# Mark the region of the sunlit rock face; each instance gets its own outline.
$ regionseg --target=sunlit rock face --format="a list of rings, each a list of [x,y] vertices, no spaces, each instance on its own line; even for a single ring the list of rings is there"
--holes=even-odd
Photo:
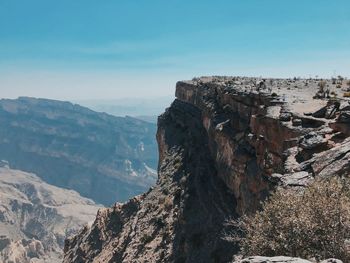
[[[195,106],[201,110],[201,118],[203,125],[207,132],[209,143],[209,149],[219,176],[234,194],[237,204],[237,212],[241,213],[255,211],[271,189],[277,184],[286,184],[292,186],[305,185],[317,175],[347,174],[350,170],[346,166],[348,159],[347,155],[348,135],[345,126],[346,120],[345,116],[349,107],[348,99],[314,99],[319,89],[317,80],[279,79],[271,79],[219,77],[205,77],[189,81],[177,82],[176,95],[177,99]],[[326,160],[321,155],[330,157],[327,171],[322,172],[318,165]],[[326,81],[327,85],[335,92],[340,92],[331,81]]]
[[[102,204],[109,205],[117,201],[124,201],[145,191],[156,182],[156,171],[158,155],[155,137],[156,125],[128,117],[116,117],[103,113],[98,113],[83,107],[66,102],[22,97],[16,100],[0,100],[0,158],[9,161],[11,167],[35,173],[47,182],[54,185],[75,190],[82,195]]]
[[[237,230],[225,222],[230,219],[254,212],[259,208],[262,201],[277,187],[305,187],[317,177],[349,174],[349,139],[345,129],[335,124],[344,122],[347,100],[323,99],[313,99],[318,91],[318,80],[282,79],[268,79],[233,77],[203,77],[187,81],[178,82],[176,88],[176,99],[159,119],[157,137],[159,149],[158,182],[150,191],[123,204],[118,203],[113,207],[100,211],[93,225],[84,229],[76,236],[66,241],[64,262],[232,262],[239,249],[235,241],[226,238],[227,233],[233,233]],[[326,81],[330,86],[332,81]]]

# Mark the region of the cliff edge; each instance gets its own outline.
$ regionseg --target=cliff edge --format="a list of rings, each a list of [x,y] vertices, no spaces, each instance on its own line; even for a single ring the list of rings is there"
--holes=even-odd
[[[330,80],[322,80],[322,91],[319,80],[307,79],[268,79],[237,77],[203,77],[187,81],[178,82],[176,88],[176,99],[163,115],[159,116],[157,136],[159,152],[158,180],[156,186],[143,195],[134,198],[124,204],[117,204],[110,208],[100,210],[93,225],[85,228],[76,236],[66,241],[64,262],[232,262],[239,249],[236,243],[225,240],[225,232],[232,231],[225,222],[246,213],[253,213],[275,187],[304,187],[317,177],[344,176],[349,175],[350,129],[350,106],[347,98],[343,98],[342,94],[346,87],[336,85]]]

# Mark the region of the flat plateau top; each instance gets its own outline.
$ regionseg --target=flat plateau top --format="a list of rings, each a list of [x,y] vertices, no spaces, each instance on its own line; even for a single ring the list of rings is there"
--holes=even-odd
[[[301,114],[309,112],[313,112],[321,108],[327,104],[328,100],[333,98],[339,100],[342,104],[344,103],[349,104],[350,98],[344,97],[350,88],[347,84],[347,80],[335,79],[302,79],[298,78],[288,79],[245,77],[228,77],[214,76],[212,77],[205,77],[195,78],[189,81],[184,81],[184,83],[200,86],[207,84],[214,84],[230,88],[235,91],[250,93],[273,94],[277,94],[279,99],[285,102],[284,106],[286,110],[297,114]],[[324,85],[324,90],[328,90],[329,98],[322,99],[314,97],[320,89],[319,85],[322,81]]]

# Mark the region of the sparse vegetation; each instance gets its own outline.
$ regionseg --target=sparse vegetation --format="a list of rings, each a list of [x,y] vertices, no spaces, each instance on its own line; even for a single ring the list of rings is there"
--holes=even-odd
[[[160,196],[158,200],[158,204],[162,206],[165,210],[169,211],[173,206],[173,200],[171,196],[169,195],[167,196]]]
[[[167,198],[166,198],[164,203],[164,207],[168,212],[173,206],[173,201],[171,197],[172,196],[167,196]]]
[[[324,98],[329,95],[329,89],[325,90],[326,86],[326,82],[322,80],[318,82],[318,86],[319,88],[317,92],[314,97],[315,98]]]
[[[175,160],[174,158],[174,167],[177,171],[181,166],[183,164],[181,163],[181,159],[180,158],[176,158]]]
[[[161,217],[158,217],[154,219],[154,223],[157,227],[161,228],[165,227],[166,223],[164,221]]]
[[[320,92],[322,92],[323,94],[326,84],[326,82],[322,80],[318,83],[319,91]]]
[[[165,198],[166,200],[165,196],[160,196],[158,200],[158,204],[161,205],[165,203]]]
[[[347,245],[347,241],[350,237],[350,206],[349,189],[342,179],[334,178],[321,181],[319,179],[304,191],[280,190],[273,194],[268,201],[264,203],[262,211],[257,213],[252,217],[245,216],[239,221],[233,221],[242,231],[243,237],[238,237],[242,250],[245,255],[258,255],[273,256],[282,255],[321,259],[336,257],[348,263],[350,259],[350,253]]]

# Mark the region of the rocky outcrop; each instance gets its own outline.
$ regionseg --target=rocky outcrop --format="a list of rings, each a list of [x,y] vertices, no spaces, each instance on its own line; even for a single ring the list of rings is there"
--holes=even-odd
[[[223,231],[224,222],[228,215],[236,216],[233,203],[234,198],[217,175],[208,148],[208,143],[206,133],[200,121],[200,112],[197,108],[179,101],[175,101],[172,106],[158,121],[159,129],[157,134],[160,150],[159,177],[157,185],[147,193],[131,200],[125,204],[117,204],[111,208],[100,210],[93,225],[84,229],[79,235],[67,241],[65,249],[65,262],[183,262],[187,260],[199,262],[229,260],[237,247],[224,245],[228,242],[220,238],[218,234]]]
[[[62,261],[62,252],[65,239],[73,234],[83,226],[93,220],[99,207],[92,201],[82,197],[74,191],[61,189],[45,183],[33,174],[29,174],[21,171],[10,169],[3,161],[0,170],[0,262],[7,263],[19,262],[23,263],[40,262],[45,262],[50,263]]]
[[[123,118],[95,112],[83,107],[66,102],[22,97],[16,100],[0,99],[0,159],[8,160],[12,168],[35,173],[45,181],[56,186],[76,190],[82,195],[102,204],[110,205],[117,201],[125,201],[131,197],[144,192],[156,182],[157,148],[155,137],[156,125],[128,117]]]
[[[49,251],[51,252],[45,251],[44,245],[40,241],[33,239],[23,239],[15,241],[12,241],[8,238],[0,237],[1,242],[7,242],[8,244],[1,250],[0,255],[1,262],[8,263],[18,262],[25,263],[55,263],[61,262],[61,254],[57,251]]]
[[[289,80],[277,79],[263,80],[255,78],[225,77],[204,77],[190,81],[177,82],[176,99],[163,115],[159,117],[157,137],[159,148],[158,180],[156,186],[145,194],[133,199],[125,204],[120,204],[100,212],[91,228],[85,228],[77,236],[66,241],[64,262],[233,262],[233,257],[238,251],[237,244],[228,240],[225,233],[235,231],[226,221],[246,213],[253,213],[275,187],[304,187],[317,176],[349,175],[348,148],[349,140],[346,133],[332,127],[337,124],[344,111],[342,107],[333,106],[332,101],[313,98],[318,90],[318,80]],[[349,103],[345,100],[338,99],[336,105]],[[312,114],[326,107],[325,114]]]
[[[344,99],[322,100],[313,99],[312,95],[318,90],[317,81],[305,80],[265,80],[265,90],[257,90],[258,79],[246,78],[212,78],[211,77],[177,83],[176,96],[179,100],[194,105],[201,110],[203,127],[207,130],[211,155],[214,160],[218,175],[234,194],[237,201],[237,210],[240,214],[251,211],[255,211],[261,201],[276,183],[285,185],[296,186],[304,185],[322,172],[317,167],[317,162],[323,162],[324,158],[317,154],[329,155],[339,151],[347,151],[347,134],[333,128],[342,120],[341,116],[346,112],[346,108],[341,109],[340,104],[348,104],[348,100]],[[344,153],[341,157],[327,159],[334,164],[332,171],[327,171],[329,175],[340,174],[346,174],[350,171],[345,165],[348,156]],[[319,113],[309,115],[307,111]],[[332,118],[326,113],[331,112]],[[339,162],[345,163],[339,167]],[[336,149],[330,149],[337,145]],[[308,83],[307,89],[304,84]]]

